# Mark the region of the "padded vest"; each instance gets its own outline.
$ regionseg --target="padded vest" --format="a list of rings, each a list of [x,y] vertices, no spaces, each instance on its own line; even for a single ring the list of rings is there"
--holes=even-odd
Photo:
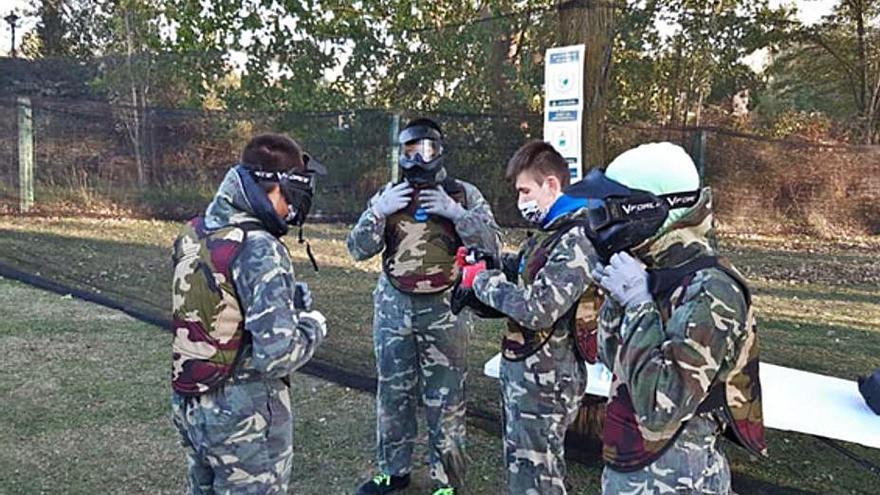
[[[734,268],[716,257],[706,256],[674,269],[650,271],[650,289],[659,306],[662,319],[665,325],[678,302],[674,294],[683,295],[698,271],[709,268],[718,268],[733,278],[743,291],[748,308],[746,324],[750,327],[743,336],[746,340],[742,350],[743,355],[725,377],[716,376],[707,395],[698,407],[695,415],[713,411],[727,426],[725,433],[732,441],[756,455],[766,455],[766,444],[764,433],[756,326],[753,314],[750,294],[747,284]],[[670,437],[650,440],[643,436],[638,425],[629,390],[626,384],[620,384],[607,406],[603,442],[603,456],[606,462],[617,471],[633,471],[641,469],[657,460],[674,442],[688,422],[682,422],[675,434]]]
[[[387,220],[384,234],[386,247],[383,253],[383,269],[392,285],[402,292],[412,294],[429,294],[443,292],[454,284],[459,275],[460,269],[455,263],[456,250],[464,244],[456,232],[454,222],[435,215],[428,215],[421,209],[419,199],[419,190],[416,189],[410,202],[405,208],[391,215]],[[441,184],[445,191],[456,201],[466,207],[465,187],[453,179],[448,179]]]
[[[597,321],[601,300],[595,287],[591,284],[573,307],[550,327],[536,331],[523,327],[511,319],[507,319],[507,326],[502,345],[502,356],[509,361],[523,360],[538,351],[556,331],[572,330],[578,355],[584,360],[592,364],[597,361]],[[527,286],[532,284],[540,271],[546,264],[549,257],[561,238],[573,228],[583,224],[584,222],[574,221],[562,225],[558,229],[550,231],[542,231],[531,236],[521,251],[519,277],[522,285]]]
[[[245,224],[213,230],[206,229],[203,217],[196,217],[184,225],[173,246],[173,260],[174,268],[172,298],[173,315],[172,368],[171,382],[174,390],[183,395],[200,395],[219,387],[231,373],[243,344],[244,333],[244,318],[233,282],[231,266],[238,255],[249,231],[263,228],[257,224]]]

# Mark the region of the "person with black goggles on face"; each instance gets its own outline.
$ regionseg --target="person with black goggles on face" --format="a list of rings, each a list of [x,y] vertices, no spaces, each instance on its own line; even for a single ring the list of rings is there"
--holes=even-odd
[[[487,201],[474,185],[448,176],[445,166],[447,152],[443,134],[438,124],[428,119],[417,119],[408,123],[399,134],[401,182],[387,185],[373,197],[348,237],[348,250],[357,261],[366,260],[382,252],[382,270],[374,296],[374,345],[378,378],[377,401],[377,456],[379,472],[356,491],[360,495],[392,493],[409,485],[413,453],[417,436],[417,409],[421,384],[421,400],[426,408],[430,472],[437,494],[452,495],[463,488],[465,475],[465,383],[468,336],[472,329],[472,314],[453,315],[450,310],[451,289],[460,275],[460,266],[455,263],[458,248],[467,247],[497,256],[500,250],[500,232]]]
[[[702,494],[732,494],[729,464],[717,441],[722,433],[757,457],[766,456],[757,334],[748,284],[730,264],[716,255],[711,190],[700,186],[700,178],[691,158],[681,147],[668,143],[651,143],[629,150],[614,159],[604,171],[594,170],[566,191],[567,195],[587,199],[588,235],[603,263],[592,275],[607,296],[600,310],[598,326],[600,358],[614,373],[603,435],[605,466],[602,478],[603,493]]]
[[[281,240],[291,226],[302,227],[311,207],[316,175],[325,175],[326,168],[303,152],[297,143],[285,135],[265,134],[254,137],[243,150],[240,164],[230,168],[205,214],[185,223],[173,246],[172,418],[188,457],[188,493],[287,493],[292,463],[292,417],[288,376],[309,360],[328,333],[324,316],[313,308],[308,286],[296,282],[289,252]]]

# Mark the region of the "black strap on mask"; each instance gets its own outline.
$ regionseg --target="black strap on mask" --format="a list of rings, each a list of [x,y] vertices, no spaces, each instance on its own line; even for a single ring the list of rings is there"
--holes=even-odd
[[[298,243],[301,244],[306,243],[306,253],[315,271],[318,272],[319,268],[309,242],[304,239],[302,226],[300,226],[298,230]]]

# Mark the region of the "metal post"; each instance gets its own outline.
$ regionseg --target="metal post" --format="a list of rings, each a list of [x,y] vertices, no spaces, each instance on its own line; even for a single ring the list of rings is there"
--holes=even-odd
[[[706,156],[706,130],[699,129],[692,137],[692,156],[695,162],[701,181],[705,178]]]
[[[30,98],[26,97],[17,98],[19,140],[18,138],[19,163],[20,210],[26,214],[34,203],[34,176],[33,172],[34,158],[32,107]]]
[[[391,116],[389,128],[390,157],[391,177],[391,182],[396,183],[399,179],[399,147],[398,139],[400,123],[400,114],[396,113]]]

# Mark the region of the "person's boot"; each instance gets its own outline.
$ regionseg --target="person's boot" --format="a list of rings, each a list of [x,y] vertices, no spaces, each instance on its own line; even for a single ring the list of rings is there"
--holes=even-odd
[[[357,490],[356,495],[381,495],[388,494],[406,488],[410,482],[410,475],[399,476],[395,476],[382,473],[374,477],[365,483]]]

